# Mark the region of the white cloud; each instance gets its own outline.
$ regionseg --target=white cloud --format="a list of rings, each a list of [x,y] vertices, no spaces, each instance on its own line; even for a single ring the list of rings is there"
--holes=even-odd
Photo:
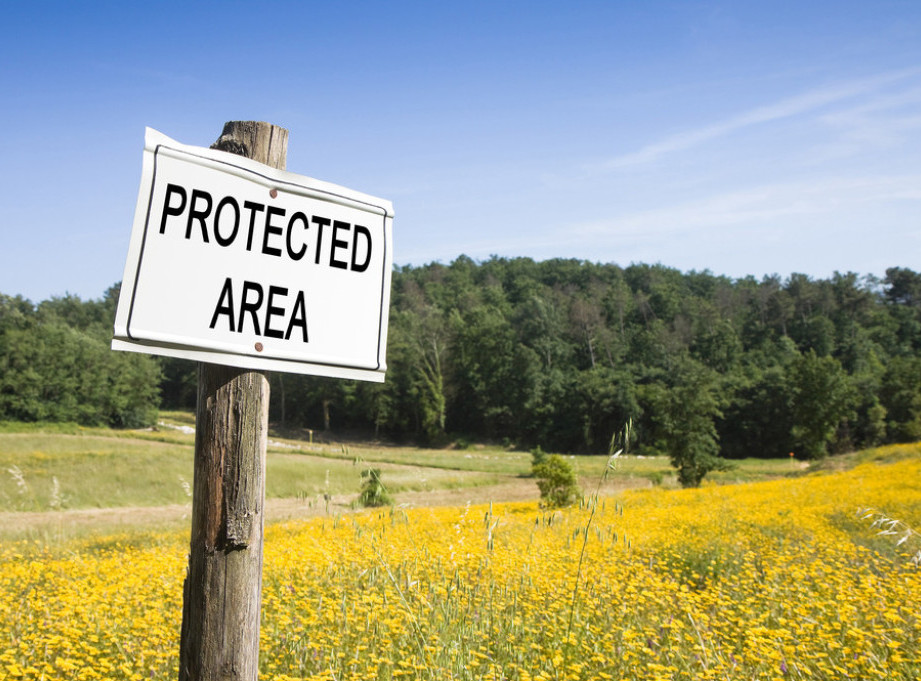
[[[540,225],[532,224],[527,234],[515,229],[474,230],[443,224],[437,238],[408,238],[397,242],[396,261],[417,263],[440,259],[446,262],[463,253],[480,260],[493,254],[537,257],[574,257],[606,261],[666,261],[670,264],[699,260],[703,265],[687,265],[727,271],[742,265],[741,256],[756,261],[761,257],[767,270],[779,269],[771,250],[823,239],[836,235],[835,251],[863,249],[853,241],[854,235],[881,236],[880,230],[890,231],[890,236],[878,242],[879,249],[893,241],[892,233],[902,234],[901,241],[908,254],[918,250],[904,240],[921,229],[910,226],[911,219],[921,226],[921,173],[904,175],[821,178],[798,182],[765,183],[654,208],[634,210],[567,224],[554,209]],[[896,257],[906,253],[896,252],[884,259],[890,266]],[[843,259],[828,270],[850,267]],[[722,253],[716,261],[713,248]]]
[[[865,102],[822,115],[819,120],[837,133],[837,143],[824,150],[826,156],[841,156],[855,153],[864,149],[888,148],[909,142],[921,127],[921,87],[912,87],[884,96],[879,96]]]
[[[736,229],[783,218],[788,221],[792,216],[825,215],[840,214],[843,219],[848,212],[868,204],[902,201],[921,201],[921,175],[820,179],[795,183],[767,184],[715,195],[679,204],[628,213],[570,226],[571,234],[597,243],[609,238],[621,239],[628,236],[640,236],[645,239],[703,229]]]
[[[772,122],[819,110],[832,104],[853,99],[858,96],[876,91],[887,85],[920,74],[921,69],[911,68],[817,89],[800,95],[783,99],[777,102],[753,109],[710,125],[668,136],[645,146],[636,151],[617,156],[597,165],[595,170],[608,171],[629,168],[655,161],[667,155],[693,148],[751,126]]]

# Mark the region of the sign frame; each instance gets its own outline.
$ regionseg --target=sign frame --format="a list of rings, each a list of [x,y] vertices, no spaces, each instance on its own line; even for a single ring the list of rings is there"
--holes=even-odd
[[[141,182],[117,310],[112,349],[174,357],[247,369],[276,371],[380,382],[384,381],[392,264],[392,205],[389,201],[309,177],[275,169],[242,156],[212,149],[183,145],[151,128],[146,129]],[[347,250],[348,242],[336,238],[337,231],[327,233],[328,266],[321,266],[322,226],[302,220],[301,240],[311,226],[320,228],[315,264],[289,263],[267,244],[282,228],[265,220],[261,254],[258,245],[251,251],[256,212],[251,209],[248,246],[222,249],[209,241],[204,216],[193,231],[194,194],[188,204],[189,213],[184,241],[179,228],[173,226],[169,245],[165,237],[168,214],[176,215],[178,207],[170,204],[170,179],[180,175],[208,186],[231,186],[250,195],[301,207],[306,219],[317,206],[329,214],[345,216],[337,223],[347,234],[351,225],[344,218],[359,215],[370,228],[354,223],[351,262],[336,259],[336,247]],[[213,333],[222,300],[230,307],[231,293],[223,291],[215,309],[216,284],[208,268],[242,263],[269,279],[282,273],[288,282],[306,275],[313,290],[298,297],[303,318],[303,343],[259,338],[259,324],[254,311],[249,334],[243,332],[247,289],[235,292],[240,306],[238,333],[234,330],[235,312],[225,312],[231,329]],[[182,243],[187,263],[202,264],[203,276],[211,276],[209,293],[196,293],[194,285],[180,286],[195,279],[195,272],[169,270],[173,255]],[[214,310],[210,328],[199,312],[193,325],[163,312],[170,309],[188,311],[180,305],[202,308],[206,304],[194,295],[205,296]],[[360,226],[367,240],[364,267],[372,270],[366,281],[359,278],[368,273],[355,267]],[[308,324],[316,330],[317,319],[326,336],[314,347],[307,338]],[[316,295],[323,288],[323,312],[313,317],[310,295]],[[214,211],[212,241],[219,236],[218,211]],[[271,291],[265,304],[268,316],[275,310]],[[350,309],[360,311],[357,324],[349,324]],[[237,222],[244,200],[235,201]],[[288,253],[290,249],[293,216],[288,226]],[[267,334],[270,317],[266,316],[262,326]],[[181,299],[186,289],[193,304]],[[307,250],[307,242],[300,244],[300,256]],[[272,287],[276,293],[291,287]],[[285,214],[272,206],[276,216]],[[342,286],[344,281],[360,283]]]

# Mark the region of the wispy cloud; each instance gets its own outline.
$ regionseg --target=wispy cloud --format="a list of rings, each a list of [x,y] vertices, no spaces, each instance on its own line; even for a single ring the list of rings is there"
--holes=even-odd
[[[767,184],[714,195],[674,205],[629,213],[570,226],[569,233],[574,237],[583,238],[599,244],[610,238],[622,239],[626,237],[639,236],[646,240],[672,234],[709,229],[748,229],[754,224],[762,224],[783,218],[786,224],[795,216],[841,215],[867,204],[901,201],[921,202],[921,174],[891,176],[819,179],[794,183]]]
[[[913,204],[900,226],[888,224],[886,228],[908,234],[916,228],[906,225],[911,215],[921,215],[921,173],[878,177],[842,177],[798,182],[766,184],[725,192],[671,205],[622,213],[584,222],[549,224],[528,234],[495,232],[474,237],[466,232],[455,241],[441,240],[437,243],[400,244],[396,256],[398,262],[422,262],[441,259],[446,262],[463,253],[476,259],[487,258],[491,255],[546,257],[579,257],[612,261],[623,258],[625,253],[636,253],[639,260],[665,257],[670,261],[681,256],[674,250],[695,244],[702,258],[706,259],[707,249],[702,244],[716,245],[745,257],[754,259],[773,243],[801,244],[822,234],[855,229],[851,218],[868,206],[885,210],[896,204]],[[860,223],[857,229],[865,232],[872,226]],[[806,226],[814,227],[815,235],[807,234]],[[846,243],[842,238],[836,244],[839,249]],[[769,270],[778,266],[764,263]]]
[[[863,148],[888,148],[903,143],[921,129],[921,87],[915,86],[857,103],[822,115],[819,121],[836,131],[837,142],[825,151],[826,156],[841,156],[851,154]]]
[[[832,104],[848,100],[879,89],[891,83],[919,75],[921,69],[913,68],[882,74],[869,78],[855,80],[840,84],[821,88],[750,110],[710,125],[674,134],[647,145],[635,151],[614,157],[595,166],[597,171],[609,171],[628,168],[656,161],[668,155],[690,149],[749,127],[772,122],[819,110]]]

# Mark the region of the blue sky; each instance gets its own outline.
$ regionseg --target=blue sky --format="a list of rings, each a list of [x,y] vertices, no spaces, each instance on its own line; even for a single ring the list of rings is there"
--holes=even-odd
[[[67,293],[95,299],[122,276],[139,181],[145,125],[186,144],[210,146],[226,120],[266,120],[290,129],[287,169],[388,199],[394,203],[394,262],[401,265],[492,256],[566,257],[625,265],[642,262],[739,277],[800,272],[821,279],[837,271],[881,275],[892,265],[921,270],[921,3],[888,1],[744,2],[323,2],[38,2],[6,3],[0,42],[0,127],[0,292],[38,301]]]

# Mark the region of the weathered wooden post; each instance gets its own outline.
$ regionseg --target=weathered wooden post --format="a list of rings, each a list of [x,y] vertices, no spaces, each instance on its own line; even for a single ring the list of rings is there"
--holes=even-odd
[[[266,446],[268,426],[269,386],[265,373],[200,362],[199,368],[194,469],[194,488],[189,565],[185,585],[180,650],[180,681],[257,679],[262,576]],[[278,169],[285,169],[288,131],[263,122],[229,122],[213,148],[236,153]]]

